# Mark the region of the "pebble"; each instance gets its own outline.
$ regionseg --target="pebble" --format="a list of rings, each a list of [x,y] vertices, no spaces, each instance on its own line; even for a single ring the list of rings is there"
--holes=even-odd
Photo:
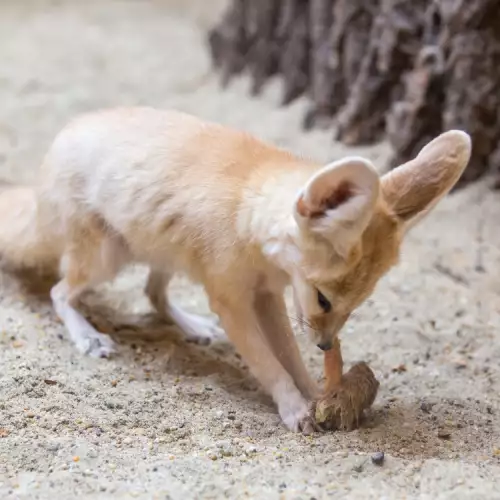
[[[420,408],[423,412],[428,413],[430,413],[431,412],[434,405],[434,404],[425,401],[420,404]]]
[[[365,463],[362,463],[358,464],[353,467],[353,471],[359,473],[363,472],[364,464]]]
[[[456,369],[459,370],[466,368],[468,366],[467,361],[463,358],[456,358],[453,363]]]
[[[385,455],[384,452],[380,451],[375,453],[371,456],[371,459],[372,463],[379,466],[383,465],[385,459]]]
[[[437,434],[438,438],[445,440],[447,440],[451,438],[451,434],[448,430],[444,429],[440,429]]]
[[[407,371],[407,368],[405,364],[400,364],[392,369],[392,372],[397,373],[402,373]]]

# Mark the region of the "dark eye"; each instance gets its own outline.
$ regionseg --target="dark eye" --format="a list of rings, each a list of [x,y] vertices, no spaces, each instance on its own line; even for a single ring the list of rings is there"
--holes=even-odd
[[[331,304],[327,298],[318,290],[317,295],[318,293],[318,303],[324,312],[327,313],[331,311]]]

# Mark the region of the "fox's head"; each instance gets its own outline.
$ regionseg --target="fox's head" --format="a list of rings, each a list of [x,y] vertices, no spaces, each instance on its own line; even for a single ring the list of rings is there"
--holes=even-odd
[[[333,340],[351,314],[373,291],[378,281],[398,260],[402,240],[407,231],[428,212],[446,195],[459,179],[469,160],[471,151],[470,137],[462,131],[449,131],[439,136],[424,147],[415,159],[380,177],[368,160],[357,157],[349,157],[326,166],[309,180],[295,202],[295,218],[299,228],[298,235],[301,258],[292,277],[295,303],[301,326],[322,350],[329,350]]]

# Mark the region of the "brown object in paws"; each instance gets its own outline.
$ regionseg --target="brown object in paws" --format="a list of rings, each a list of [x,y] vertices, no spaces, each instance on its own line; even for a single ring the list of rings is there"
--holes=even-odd
[[[326,389],[325,394],[317,401],[314,409],[315,419],[318,425],[327,430],[352,430],[358,427],[364,411],[372,405],[378,392],[379,383],[370,367],[364,362],[357,363],[344,375],[342,375],[342,362],[340,354],[340,345],[335,345],[336,352],[330,355],[331,361],[325,355]],[[331,379],[336,376],[339,380]],[[332,367],[329,363],[335,363]]]

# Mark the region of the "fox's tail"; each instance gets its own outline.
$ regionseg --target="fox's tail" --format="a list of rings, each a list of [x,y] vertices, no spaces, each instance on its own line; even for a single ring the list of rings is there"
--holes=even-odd
[[[0,181],[0,262],[15,269],[21,269],[25,268],[52,273],[57,272],[60,257],[59,238],[53,234],[49,227],[40,220],[37,196],[34,188],[26,186],[13,186],[6,182]]]

